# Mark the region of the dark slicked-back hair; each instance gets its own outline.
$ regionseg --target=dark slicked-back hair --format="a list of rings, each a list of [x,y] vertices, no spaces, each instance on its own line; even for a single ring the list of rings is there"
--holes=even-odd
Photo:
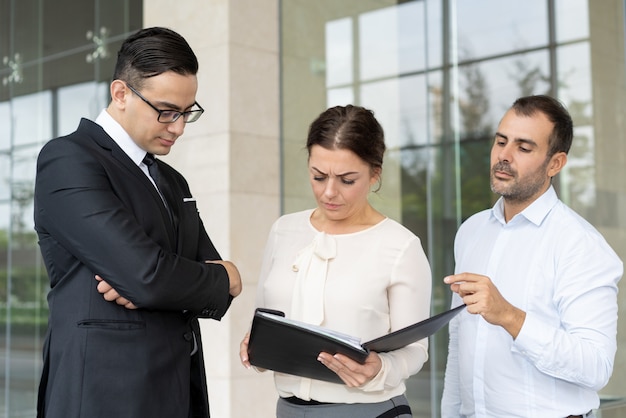
[[[113,78],[125,81],[137,89],[141,89],[144,79],[162,74],[169,71],[182,75],[195,75],[198,71],[198,61],[192,49],[183,37],[177,33],[169,29],[161,27],[152,27],[150,28],[142,29],[127,38],[123,43],[119,51]]]
[[[573,140],[573,123],[570,114],[563,104],[555,98],[545,95],[536,95],[518,98],[511,107],[517,115],[526,116],[532,116],[539,112],[543,114],[554,124],[552,132],[549,138],[549,145],[548,158],[559,152],[568,153]]]
[[[339,149],[350,150],[366,163],[373,169],[382,169],[385,147],[383,128],[376,119],[372,111],[359,106],[348,105],[332,107],[321,113],[315,121],[310,125],[306,146],[310,157],[312,145],[319,145],[328,150]]]

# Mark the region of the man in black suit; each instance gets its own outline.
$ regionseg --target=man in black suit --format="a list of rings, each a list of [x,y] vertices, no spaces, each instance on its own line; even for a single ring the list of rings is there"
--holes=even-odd
[[[50,317],[43,353],[44,363],[38,403],[38,416],[43,418],[152,417],[183,418],[209,416],[208,401],[198,317],[220,319],[242,289],[239,272],[232,262],[222,261],[206,232],[186,181],[181,174],[160,160],[154,160],[154,155],[166,155],[183,132],[186,123],[195,121],[204,111],[196,101],[198,61],[187,43],[179,34],[164,28],[148,28],[131,35],[122,45],[110,87],[111,101],[94,122],[83,119],[75,133],[47,142],[38,157],[35,193],[35,228],[51,285],[49,296]]]

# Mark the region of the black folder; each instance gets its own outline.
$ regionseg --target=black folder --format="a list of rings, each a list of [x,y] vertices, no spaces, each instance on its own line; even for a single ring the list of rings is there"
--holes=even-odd
[[[333,355],[338,353],[343,354],[360,363],[364,363],[370,351],[381,352],[393,351],[432,335],[449,322],[466,305],[462,305],[417,323],[362,344],[356,338],[324,328],[284,318],[284,313],[280,311],[258,308],[253,319],[248,350],[250,364],[257,367],[309,378],[337,383],[343,383],[339,376],[318,361],[317,357],[320,352],[327,352]]]

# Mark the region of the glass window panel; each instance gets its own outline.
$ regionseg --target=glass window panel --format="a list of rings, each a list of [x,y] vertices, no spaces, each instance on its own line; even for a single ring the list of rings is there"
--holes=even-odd
[[[426,21],[424,13],[424,1],[399,4],[395,9],[397,16],[398,46],[398,51],[399,73],[404,74],[424,69],[425,67],[427,50],[426,45]]]
[[[95,26],[94,28],[97,33],[100,28],[106,28],[106,35],[109,41],[115,40],[119,40],[126,37],[129,31],[133,31],[142,27],[142,20],[143,6],[142,1],[116,0],[108,0],[104,1],[96,1],[95,4],[97,12],[95,18]],[[113,64],[116,57],[117,48],[109,49],[109,56],[113,58]]]
[[[10,147],[11,129],[11,107],[10,102],[6,101],[4,102],[0,102],[0,153],[7,151]]]
[[[359,45],[360,61],[359,65],[360,79],[365,80],[397,74],[399,69],[398,62],[398,27],[397,17],[394,8],[385,8],[361,15],[359,19]]]
[[[588,42],[581,42],[579,43],[563,46],[557,49],[558,74],[559,85],[558,90],[558,96],[568,107],[574,121],[575,125],[587,124],[591,123],[592,98],[591,69],[591,64],[590,47]]]
[[[355,101],[352,87],[346,87],[344,88],[339,88],[329,89],[327,92],[327,107],[342,105],[353,104]]]
[[[8,202],[10,198],[10,171],[11,165],[10,158],[10,154],[6,153],[0,153],[0,202]],[[2,218],[0,218],[0,230],[7,225],[2,225]]]
[[[360,94],[361,100],[359,104],[373,111],[378,121],[382,126],[385,134],[385,141],[388,151],[385,156],[383,180],[383,186],[376,196],[381,199],[372,198],[372,204],[383,213],[395,220],[401,221],[401,208],[400,204],[401,186],[401,165],[398,150],[400,146],[399,129],[397,122],[400,108],[399,97],[399,82],[397,78],[362,84]]]
[[[9,96],[34,91],[32,86],[29,86],[24,82],[28,68],[37,68],[36,62],[41,56],[42,24],[41,26],[42,10],[38,3],[30,1],[11,1],[2,3],[2,11],[7,13],[6,32],[2,34],[6,41],[3,45],[0,64],[2,71],[2,85],[0,85],[0,101],[7,100]],[[16,22],[30,22],[30,24],[20,24]],[[37,79],[29,75],[35,84]],[[10,79],[14,80],[6,84]],[[17,64],[16,68],[11,66]],[[8,60],[8,64],[3,60]]]
[[[335,86],[353,82],[353,51],[352,22],[351,18],[345,18],[326,23],[325,43],[326,59],[326,83],[327,87]]]
[[[89,27],[85,35],[90,45],[89,53],[91,62],[94,80],[108,83],[112,79],[113,71],[118,51],[122,41],[132,32],[142,27],[142,18],[143,2],[139,0],[107,0],[107,1],[95,1],[96,13],[93,27]]]
[[[556,34],[557,42],[565,42],[580,39],[584,39],[589,37],[589,21],[588,0],[555,0]]]
[[[45,296],[49,283],[42,273],[38,260],[39,250],[33,226],[33,198],[34,150],[23,150],[14,157],[14,175],[12,183],[13,194],[11,203],[10,222],[10,238],[8,250],[2,252],[11,254],[11,265],[2,287],[4,294],[2,300],[6,302],[0,306],[2,317],[11,322],[11,333],[4,346],[6,358],[2,360],[4,365],[8,358],[9,369],[5,371],[10,379],[8,390],[10,402],[5,409],[10,417],[27,416],[34,416],[38,381],[41,368],[41,345],[47,321],[47,308]]]
[[[86,118],[94,120],[103,109],[108,105],[109,95],[109,87],[108,83],[103,83],[87,82],[60,88],[58,92],[58,133],[55,135],[65,135],[75,131],[81,118]]]
[[[361,88],[361,102],[363,106],[373,109],[377,118],[385,130],[385,135],[388,148],[403,148],[426,144],[433,139],[429,137],[429,123],[433,123],[427,119],[429,112],[427,101],[429,97],[429,91],[424,74],[379,82],[363,84]],[[432,108],[429,113],[432,119]]]
[[[459,67],[459,101],[462,136],[475,136],[487,133],[491,136],[504,113],[517,97],[533,94],[545,94],[550,90],[549,77],[549,60],[547,50],[531,53],[465,65]]]
[[[429,143],[436,143],[441,142],[444,138],[443,126],[444,98],[443,71],[432,71],[428,73],[426,82],[428,86],[428,103],[427,101],[428,111],[425,106],[421,111],[424,115],[424,119],[429,120],[430,125],[428,129]],[[410,92],[406,92],[406,94],[410,94]]]
[[[401,144],[399,133],[399,126],[398,122],[400,110],[399,93],[399,80],[395,78],[361,85],[361,100],[360,105],[373,110],[377,119],[384,129],[386,146],[390,149],[399,148]]]
[[[493,204],[493,195],[490,190],[489,184],[490,160],[490,154],[492,142],[492,137],[485,135],[461,142],[460,149],[459,166],[458,166],[461,195],[461,219],[464,220],[476,213],[489,207]]]
[[[442,0],[426,0],[424,3],[427,17],[424,23],[427,26],[426,53],[428,60],[427,66],[430,68],[442,66],[443,52],[443,33],[442,29],[443,25],[443,19],[442,10],[443,12]]]
[[[11,12],[5,2],[0,1],[0,71],[0,82],[5,75],[6,66],[1,62],[4,57],[8,56],[12,53],[11,46],[11,35],[12,31],[11,26]],[[4,90],[0,84],[0,91]]]
[[[89,42],[86,37],[87,32],[94,29],[95,9],[95,1],[56,0],[43,2],[44,11],[43,16],[44,39],[49,40],[44,44],[42,56],[53,56],[81,48],[85,49]],[[72,24],[68,24],[68,13],[71,9],[72,16],[81,17],[72,19]]]
[[[398,6],[385,8],[365,13],[359,17],[359,30],[360,76],[361,80],[367,80],[411,72],[424,69],[426,52],[424,28],[424,2],[408,2]]]
[[[61,87],[79,83],[93,81],[96,70],[93,63],[88,62],[87,57],[93,52],[94,47],[85,41],[87,47],[79,52],[68,54],[64,56],[46,61],[43,67],[43,85],[42,90],[55,90]],[[107,74],[110,78],[111,74]]]
[[[538,47],[548,43],[548,35],[547,6],[546,1],[484,0],[452,2],[457,6],[454,12],[456,16],[459,54],[461,60],[466,60],[508,53],[512,51]]]
[[[34,227],[33,210],[33,199],[37,156],[41,147],[39,146],[20,148],[13,153],[13,167],[11,179],[12,193],[12,200],[16,210],[13,215],[13,229],[21,232],[26,231],[33,231]]]
[[[14,136],[13,141],[14,146],[37,143],[50,139],[52,135],[52,108],[51,93],[47,91],[17,97],[13,101],[13,132]]]
[[[10,82],[6,89],[9,93],[9,97],[16,97],[35,93],[41,89],[41,85],[43,78],[41,73],[42,69],[41,59],[33,60],[29,62],[22,59],[23,56],[21,52],[17,52],[22,60],[19,65],[18,73],[14,72],[11,74],[21,81],[17,82]]]
[[[9,201],[3,198],[0,198],[0,265],[5,271],[7,258],[6,243],[10,217],[9,212]],[[4,174],[5,169],[2,169],[2,177],[1,179],[2,183],[6,183],[9,179]],[[4,287],[5,283],[4,280],[0,280],[0,293]],[[0,294],[0,301],[6,300]],[[3,159],[0,159],[0,162],[7,162]],[[0,335],[5,335],[1,333],[5,330],[0,331]],[[2,273],[0,270],[0,277]]]
[[[593,109],[591,72],[591,59],[588,41],[559,47],[557,51],[559,88],[559,97],[567,107],[573,119],[575,130],[575,136],[568,157],[568,162],[560,178],[561,196],[564,201],[579,213],[589,220],[596,204],[595,169],[595,140],[592,109]]]
[[[567,165],[560,175],[560,196],[566,203],[582,216],[588,219],[593,219],[593,211],[596,210],[596,199],[597,195],[596,184],[595,159],[595,138],[593,126],[581,126],[574,129],[574,138],[571,149],[568,155]]]
[[[8,35],[4,43],[0,42],[0,58],[14,59],[16,52],[21,57],[24,82],[13,85],[13,95],[28,94],[39,90],[54,88],[65,85],[92,80],[105,81],[110,80],[118,47],[129,32],[141,27],[142,1],[114,0],[103,2],[64,0],[55,0],[48,2],[25,1],[21,2],[13,1],[8,5],[1,5],[8,15],[13,16],[14,33]],[[68,24],[67,10],[72,10],[72,16],[82,16]],[[0,100],[7,99],[8,89],[0,89]],[[2,79],[8,75],[6,67],[2,63]],[[18,24],[14,22],[28,22],[28,24]]]
[[[8,99],[10,91],[6,81],[11,74],[11,69],[4,60],[8,60],[13,58],[14,52],[15,54],[12,34],[13,32],[11,22],[11,2],[5,1],[0,1],[0,103],[3,101]],[[7,125],[2,118],[2,109],[0,109],[0,125]],[[0,136],[0,145],[2,140]]]

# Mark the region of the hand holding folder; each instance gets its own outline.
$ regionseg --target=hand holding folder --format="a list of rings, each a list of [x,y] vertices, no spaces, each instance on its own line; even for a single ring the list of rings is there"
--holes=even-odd
[[[250,363],[255,366],[289,374],[337,383],[343,383],[339,376],[318,361],[317,357],[320,352],[327,352],[333,355],[339,353],[345,355],[362,364],[370,352],[386,352],[398,349],[432,335],[449,322],[466,305],[461,305],[450,310],[360,345],[360,339],[324,328],[285,318],[283,312],[273,310],[258,308],[254,316],[250,336],[248,351]]]

